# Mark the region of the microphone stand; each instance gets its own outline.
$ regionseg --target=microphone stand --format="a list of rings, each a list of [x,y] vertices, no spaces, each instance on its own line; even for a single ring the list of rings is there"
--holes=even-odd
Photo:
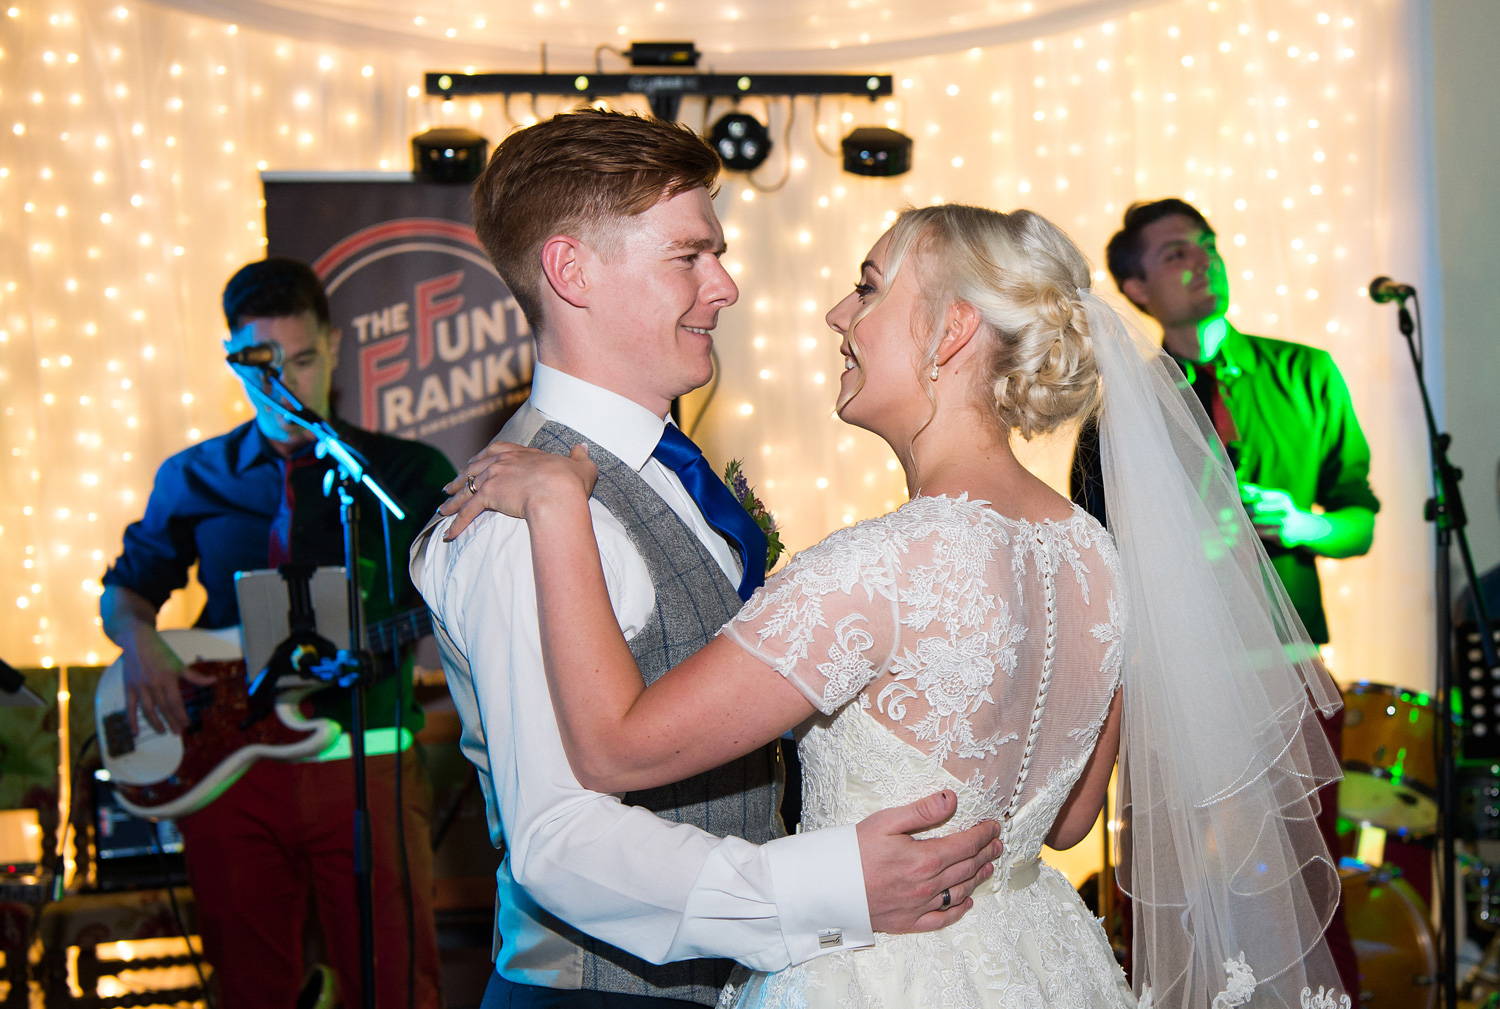
[[[349,648],[339,650],[336,657],[313,666],[310,672],[319,678],[351,690],[351,714],[349,732],[354,774],[354,867],[361,964],[361,1000],[363,1009],[375,1009],[372,853],[366,777],[365,722],[366,688],[373,670],[373,657],[364,648],[365,630],[358,572],[358,502],[353,490],[363,484],[397,520],[405,519],[405,512],[368,471],[363,457],[342,439],[329,422],[301,403],[281,379],[279,369],[270,363],[258,366],[269,387],[286,402],[281,403],[251,382],[243,383],[253,400],[315,435],[317,457],[333,459],[337,465],[324,476],[324,496],[337,489],[343,533],[349,621]]]
[[[1421,395],[1429,441],[1435,493],[1425,504],[1425,519],[1435,524],[1436,547],[1437,661],[1438,748],[1437,761],[1440,817],[1440,933],[1442,940],[1443,1007],[1457,1009],[1457,959],[1458,913],[1462,905],[1458,890],[1455,843],[1457,803],[1453,705],[1454,701],[1451,562],[1455,538],[1466,578],[1470,586],[1473,611],[1477,619],[1486,668],[1499,669],[1486,604],[1466,534],[1466,513],[1459,485],[1463,472],[1448,458],[1452,435],[1439,430],[1426,385],[1422,356],[1413,337],[1415,327],[1404,297],[1400,297],[1398,324],[1410,352]]]

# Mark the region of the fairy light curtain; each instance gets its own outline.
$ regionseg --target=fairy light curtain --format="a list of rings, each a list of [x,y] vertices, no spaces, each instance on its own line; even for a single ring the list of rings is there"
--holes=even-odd
[[[728,176],[717,201],[742,298],[717,329],[723,379],[696,432],[711,458],[741,458],[796,549],[905,499],[901,476],[884,445],[830,416],[840,359],[821,316],[852,284],[857,263],[900,206],[947,199],[1048,213],[1102,266],[1102,248],[1130,200],[1177,194],[1199,203],[1217,227],[1233,284],[1233,321],[1244,330],[1330,348],[1345,373],[1374,451],[1373,480],[1384,503],[1371,556],[1324,569],[1336,675],[1425,687],[1431,674],[1430,535],[1420,516],[1428,479],[1414,388],[1390,312],[1369,304],[1362,287],[1377,272],[1415,280],[1429,295],[1429,344],[1439,334],[1430,238],[1429,146],[1415,123],[1424,104],[1425,5],[1418,0],[1216,0],[962,3],[957,0],[795,0],[772,4],[548,0],[501,16],[482,3],[345,2],[19,0],[0,17],[0,518],[0,653],[16,664],[106,661],[115,652],[97,628],[98,579],[166,455],[247,419],[248,408],[221,360],[218,294],[231,270],[263,253],[259,169],[404,170],[410,135],[442,122],[469,125],[492,139],[563,106],[549,100],[434,102],[416,88],[425,69],[534,69],[545,39],[551,70],[590,69],[599,43],[622,46],[632,38],[695,38],[715,69],[881,70],[896,75],[891,101],[744,101],[741,109],[768,118],[777,147],[754,177]],[[832,152],[851,127],[888,124],[915,138],[914,171],[893,181],[846,176]],[[1066,439],[1029,447],[1028,457],[1053,478],[1066,471]],[[696,126],[730,110],[687,101],[682,116]],[[164,622],[190,621],[198,602],[190,593],[170,604]]]

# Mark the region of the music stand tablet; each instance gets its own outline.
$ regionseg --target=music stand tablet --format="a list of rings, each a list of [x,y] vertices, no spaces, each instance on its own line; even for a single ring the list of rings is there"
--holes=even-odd
[[[28,686],[22,683],[13,691],[0,687],[0,707],[46,707],[47,701]]]
[[[286,582],[277,570],[237,571],[235,581],[242,627],[247,674],[251,680],[265,667],[274,651],[290,634],[289,616],[290,598]],[[318,567],[311,577],[309,585],[317,632],[338,647],[347,647],[349,634],[348,599],[344,567]],[[294,685],[283,679],[283,685]]]

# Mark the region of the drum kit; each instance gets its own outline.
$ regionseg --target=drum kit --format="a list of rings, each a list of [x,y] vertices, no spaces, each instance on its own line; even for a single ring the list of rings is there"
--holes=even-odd
[[[1435,738],[1438,728],[1437,708],[1430,694],[1362,681],[1343,690],[1345,709],[1342,758],[1345,775],[1339,791],[1340,816],[1355,825],[1359,851],[1368,861],[1345,857],[1341,869],[1345,916],[1362,975],[1359,1005],[1367,1009],[1432,1009],[1439,999],[1439,949],[1428,906],[1392,864],[1381,864],[1380,844],[1363,844],[1368,834],[1385,834],[1417,842],[1436,834],[1439,814]],[[1483,950],[1482,959],[1466,973],[1460,970],[1460,991],[1467,1003],[1485,1009],[1500,1009],[1500,764],[1458,764],[1456,835],[1465,844],[1459,867],[1468,914],[1462,917],[1474,950]]]

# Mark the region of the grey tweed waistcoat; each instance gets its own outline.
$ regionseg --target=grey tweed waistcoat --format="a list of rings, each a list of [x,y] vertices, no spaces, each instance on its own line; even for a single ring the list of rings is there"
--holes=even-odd
[[[628,644],[648,685],[706,644],[742,606],[737,590],[696,536],[634,469],[570,428],[548,420],[532,438],[530,446],[564,456],[582,441],[600,472],[593,494],[622,524],[650,572],[656,603],[644,626]],[[773,743],[726,765],[674,785],[626,794],[624,802],[649,809],[666,820],[693,825],[718,836],[739,836],[759,845],[784,834],[779,808],[784,777],[778,744]],[[683,1000],[715,1006],[733,962],[705,959],[655,965],[563,925],[566,934],[586,952],[581,986],[586,989]]]

